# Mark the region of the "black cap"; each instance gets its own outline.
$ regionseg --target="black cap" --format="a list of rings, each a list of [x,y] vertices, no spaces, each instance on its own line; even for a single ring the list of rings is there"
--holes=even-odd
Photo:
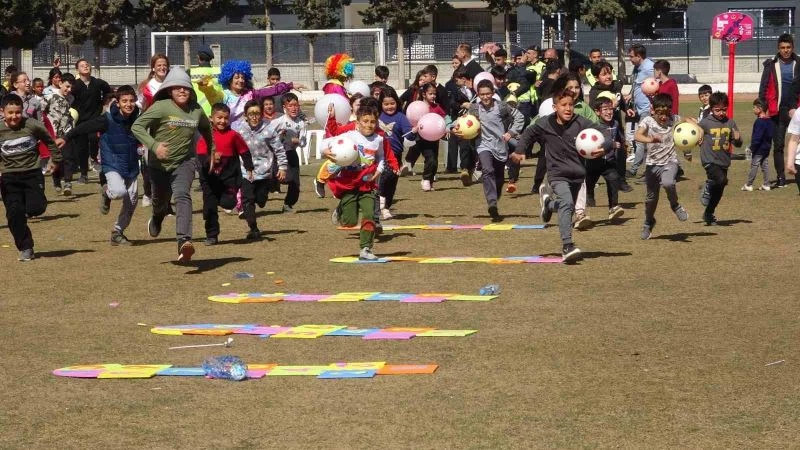
[[[213,60],[215,56],[214,55],[213,50],[208,45],[204,45],[198,50],[197,54],[205,57],[205,59],[209,60]]]

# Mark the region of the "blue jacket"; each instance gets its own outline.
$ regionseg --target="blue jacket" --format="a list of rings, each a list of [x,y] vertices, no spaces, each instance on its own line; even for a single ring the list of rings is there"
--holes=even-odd
[[[136,178],[139,173],[139,160],[140,156],[138,150],[139,143],[131,132],[131,126],[140,113],[137,107],[126,120],[122,115],[116,103],[112,103],[109,112],[82,123],[71,130],[65,137],[68,141],[76,135],[101,133],[100,144],[100,156],[103,173],[116,172],[123,178]]]

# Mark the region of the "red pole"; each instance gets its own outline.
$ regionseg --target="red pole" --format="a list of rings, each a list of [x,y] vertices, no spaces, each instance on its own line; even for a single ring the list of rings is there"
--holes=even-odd
[[[734,83],[735,61],[735,52],[736,42],[729,42],[728,45],[729,54],[728,77],[728,99],[729,103],[727,111],[727,117],[732,119],[734,112]]]

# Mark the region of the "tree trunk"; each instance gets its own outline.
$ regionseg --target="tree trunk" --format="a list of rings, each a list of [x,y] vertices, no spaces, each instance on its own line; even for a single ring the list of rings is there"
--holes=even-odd
[[[511,45],[509,25],[510,20],[509,19],[509,11],[504,11],[504,22],[505,44],[505,49],[509,57],[511,56]]]
[[[190,70],[191,66],[191,58],[190,39],[189,35],[183,38],[183,49],[184,67],[186,71]]]
[[[397,72],[398,78],[398,83],[399,89],[403,89],[406,87],[405,66],[405,58],[404,37],[403,33],[398,30],[397,35],[397,56],[398,68]]]
[[[626,74],[626,68],[624,58],[625,49],[624,48],[624,24],[622,19],[617,19],[616,23],[617,39],[617,61],[618,67],[617,71],[619,80],[625,80],[627,75]]]
[[[569,67],[570,59],[571,46],[570,42],[571,32],[571,25],[574,21],[574,17],[568,13],[565,17],[565,23],[562,34],[563,34],[564,63],[565,67]]]
[[[100,55],[100,47],[97,46],[96,43],[93,43],[94,53],[94,66],[95,74],[97,78],[101,78]]]
[[[266,34],[265,39],[266,57],[265,61],[267,68],[272,67],[273,63],[272,34]],[[269,11],[269,7],[265,1],[265,30],[270,32],[271,28],[271,19]]]
[[[317,86],[315,78],[315,73],[314,50],[314,40],[309,38],[308,43],[309,62],[310,72],[311,76],[310,89],[315,90],[317,89]]]

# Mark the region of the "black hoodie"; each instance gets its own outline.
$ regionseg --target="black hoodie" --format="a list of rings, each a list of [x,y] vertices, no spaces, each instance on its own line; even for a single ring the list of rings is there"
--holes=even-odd
[[[515,153],[524,154],[526,149],[530,147],[534,142],[538,142],[546,149],[547,173],[550,181],[566,181],[574,183],[579,183],[583,181],[586,173],[582,157],[579,155],[575,146],[575,141],[579,133],[586,128],[598,128],[591,121],[581,116],[576,115],[566,124],[562,125],[557,123],[556,114],[554,113],[538,119],[534,125],[530,126],[523,132],[515,149]]]

